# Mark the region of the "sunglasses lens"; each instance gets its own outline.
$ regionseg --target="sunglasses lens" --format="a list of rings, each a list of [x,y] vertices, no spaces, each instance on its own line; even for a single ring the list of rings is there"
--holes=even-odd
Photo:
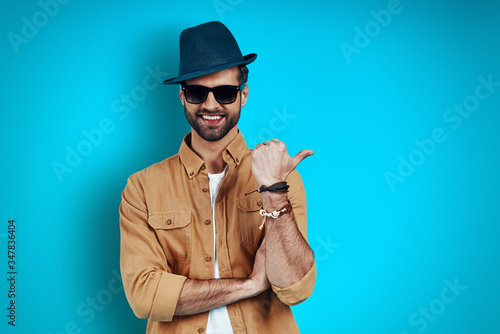
[[[214,94],[217,101],[222,104],[229,104],[233,103],[236,99],[238,91],[238,87],[232,86],[220,86],[213,89]]]
[[[206,98],[208,91],[209,90],[205,87],[192,85],[194,86],[187,86],[185,90],[185,92],[186,98],[189,103],[198,104],[203,102]]]
[[[196,85],[186,85],[183,89],[185,94],[186,100],[190,103],[194,104],[198,104],[203,103],[206,99],[210,90],[214,95],[216,100],[221,104],[231,104],[236,100],[239,89],[238,86],[225,85],[212,88],[208,88],[204,86]]]

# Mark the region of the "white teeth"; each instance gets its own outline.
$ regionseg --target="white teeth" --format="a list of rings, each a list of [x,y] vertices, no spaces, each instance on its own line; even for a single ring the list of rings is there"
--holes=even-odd
[[[202,118],[209,120],[218,120],[222,118],[222,116],[216,116],[202,115]]]

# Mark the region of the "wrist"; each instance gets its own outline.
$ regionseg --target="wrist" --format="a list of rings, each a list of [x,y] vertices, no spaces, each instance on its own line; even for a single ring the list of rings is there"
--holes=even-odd
[[[243,284],[244,286],[243,290],[244,290],[248,298],[253,297],[259,294],[263,291],[257,281],[255,275],[254,277],[247,278]]]
[[[271,211],[278,210],[282,208],[288,204],[288,194],[286,193],[274,192],[264,192],[260,194],[262,194],[262,199],[263,207],[267,212]]]
[[[277,178],[269,178],[271,179],[262,180],[262,182],[258,184],[261,185],[263,185],[267,187],[268,187],[276,183],[283,182],[287,181],[285,179]]]

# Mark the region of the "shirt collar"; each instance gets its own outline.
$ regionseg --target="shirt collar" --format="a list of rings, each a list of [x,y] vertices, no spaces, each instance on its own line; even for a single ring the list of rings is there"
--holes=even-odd
[[[183,140],[179,151],[179,155],[189,179],[191,179],[201,171],[206,168],[204,162],[191,148],[191,133],[188,133]],[[238,133],[232,141],[227,146],[222,153],[223,160],[229,165],[229,168],[234,168],[240,164],[243,156],[248,149],[245,141],[241,133],[238,129]]]

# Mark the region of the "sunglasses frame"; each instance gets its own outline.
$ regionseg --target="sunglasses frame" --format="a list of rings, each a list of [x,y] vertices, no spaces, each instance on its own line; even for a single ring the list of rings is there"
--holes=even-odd
[[[185,98],[186,101],[191,104],[201,104],[206,101],[207,98],[209,93],[212,92],[214,96],[214,97],[219,104],[231,104],[235,102],[237,98],[237,93],[236,94],[234,100],[230,102],[226,102],[224,103],[220,101],[215,91],[219,88],[222,87],[228,87],[235,88],[237,92],[240,91],[244,89],[246,82],[239,86],[229,85],[222,85],[214,87],[208,87],[200,85],[187,85],[185,84],[181,85],[181,89],[183,90]],[[190,87],[201,87],[205,89],[205,96],[203,100],[199,102],[190,102],[187,97],[186,90],[186,89]]]

